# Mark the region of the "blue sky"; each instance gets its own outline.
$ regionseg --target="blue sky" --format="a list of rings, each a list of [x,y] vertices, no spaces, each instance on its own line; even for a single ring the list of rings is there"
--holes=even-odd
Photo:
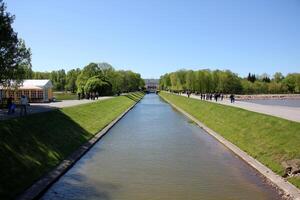
[[[9,12],[16,15],[16,19],[13,25],[15,30],[31,49],[33,69],[37,71],[49,71],[63,68],[67,70],[77,67],[81,68],[91,62],[107,62],[111,64],[117,69],[129,69],[139,73],[145,78],[157,78],[162,74],[184,68],[189,69],[229,69],[244,77],[250,72],[258,74],[265,73],[272,74],[278,70],[285,74],[292,72],[300,72],[300,0],[209,0],[205,1],[197,0],[92,0],[85,1],[75,0],[54,1],[50,0],[28,0],[24,1],[14,0],[5,0]]]

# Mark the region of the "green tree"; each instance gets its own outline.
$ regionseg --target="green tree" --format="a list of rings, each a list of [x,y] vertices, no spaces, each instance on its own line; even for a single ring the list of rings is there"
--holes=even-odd
[[[80,73],[80,69],[78,67],[77,69],[73,69],[67,72],[66,79],[66,84],[65,89],[72,92],[73,93],[75,93],[77,89],[76,82],[77,78]]]
[[[190,91],[194,91],[195,89],[195,73],[191,70],[190,70],[186,72],[185,79],[185,88]]]
[[[53,84],[55,90],[62,91],[66,90],[65,89],[66,81],[66,74],[64,69],[63,69],[56,71],[52,71],[50,74],[50,78]]]
[[[101,76],[96,76],[88,79],[84,88],[85,92],[88,93],[94,92],[98,92],[100,96],[108,95],[112,94],[112,85],[107,81],[101,79]]]
[[[283,78],[283,82],[286,86],[289,92],[294,93],[299,93],[300,91],[300,73],[290,73],[292,74],[288,74],[285,78],[284,80]]]
[[[99,72],[99,68],[97,64],[95,63],[90,63],[82,69],[80,74],[78,76],[76,81],[77,91],[80,93],[85,93],[84,88],[88,79],[94,76],[97,76]]]
[[[273,76],[273,80],[277,83],[281,82],[284,78],[284,77],[281,72],[276,72]]]
[[[33,72],[33,79],[50,79],[50,73],[48,72]]]
[[[15,16],[6,11],[6,6],[2,0],[0,0],[0,59],[0,85],[9,85],[11,82],[11,80],[15,80],[17,82],[21,82],[26,76],[25,71],[27,66],[31,66],[31,54],[30,49],[27,49],[24,41],[18,38],[12,27],[12,23],[14,22]]]

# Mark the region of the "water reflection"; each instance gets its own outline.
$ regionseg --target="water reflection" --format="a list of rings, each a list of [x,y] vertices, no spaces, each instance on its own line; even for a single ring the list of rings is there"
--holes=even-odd
[[[255,171],[238,158],[234,154],[197,126],[188,122],[184,116],[174,110],[154,94],[148,95],[114,127],[70,170],[56,183],[46,193],[43,199],[113,199],[131,200],[150,199],[187,199],[191,200],[206,199],[210,200],[217,199],[279,199],[274,189],[267,185]]]

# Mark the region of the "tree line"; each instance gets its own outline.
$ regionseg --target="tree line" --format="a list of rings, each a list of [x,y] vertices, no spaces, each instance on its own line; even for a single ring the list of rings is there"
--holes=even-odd
[[[161,76],[159,81],[159,85],[160,89],[172,91],[176,92],[185,91],[189,91],[201,93],[210,93],[219,92],[223,93],[250,94],[263,94],[288,93],[300,93],[300,73],[291,73],[284,76],[281,72],[276,72],[271,78],[268,74],[257,75],[249,73],[247,77],[240,77],[235,73],[234,73],[229,70],[213,70],[205,69],[203,70],[179,70],[175,72],[167,73]]]
[[[50,79],[53,85],[55,91],[69,91],[73,93],[80,93],[82,94],[94,92],[98,92],[101,94],[116,94],[118,93],[135,91],[143,89],[144,85],[144,81],[138,73],[133,72],[129,70],[115,70],[110,64],[106,63],[90,63],[82,69],[78,68],[70,70],[66,72],[64,69],[48,72],[35,72],[28,68],[25,73],[26,74],[25,79]]]

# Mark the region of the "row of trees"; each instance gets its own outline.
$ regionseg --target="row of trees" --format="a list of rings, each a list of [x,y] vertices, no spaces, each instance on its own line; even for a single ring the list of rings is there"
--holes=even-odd
[[[77,76],[75,84],[73,84],[75,77],[72,81],[72,85],[75,86],[78,93],[83,93],[98,92],[101,94],[115,94],[125,92],[129,92],[133,91],[142,90],[145,84],[143,79],[141,78],[140,74],[129,71],[120,70],[116,71],[110,64],[106,63],[91,63],[84,67]]]
[[[35,72],[28,68],[25,73],[26,75],[25,79],[49,79],[51,80],[56,91],[70,91],[73,93],[83,93],[98,92],[101,94],[115,94],[125,92],[136,91],[142,89],[144,86],[144,82],[140,75],[131,71],[126,71],[122,70],[116,71],[111,65],[107,63],[90,63],[81,70],[79,68],[70,70],[66,73],[63,69],[55,71],[49,72]]]
[[[271,77],[265,74],[259,76],[254,74],[249,73],[248,77],[244,78],[239,77],[238,75],[228,70],[216,70],[212,71],[208,69],[195,71],[191,70],[181,70],[174,72],[166,74],[160,77],[159,85],[161,89],[165,90],[178,91],[192,91],[202,93],[222,92],[223,93],[251,94],[272,93],[300,93],[300,73],[294,73],[288,74],[285,78],[281,73],[277,72]]]

